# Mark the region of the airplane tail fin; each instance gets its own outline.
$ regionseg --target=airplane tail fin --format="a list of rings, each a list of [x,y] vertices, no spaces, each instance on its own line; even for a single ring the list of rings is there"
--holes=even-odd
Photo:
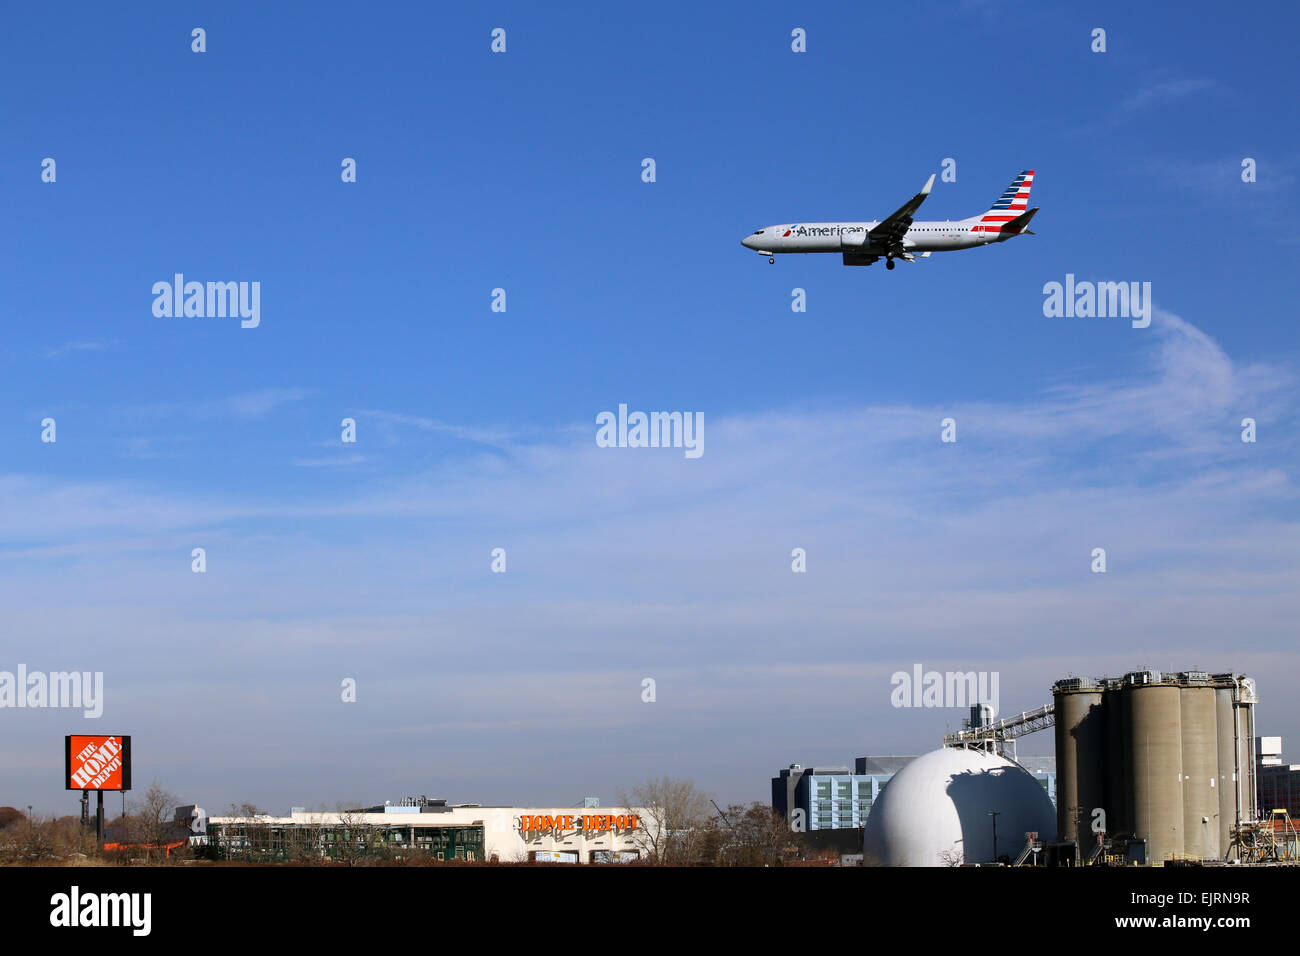
[[[1024,170],[1016,177],[990,209],[980,217],[980,222],[986,227],[998,227],[1005,230],[1004,224],[1008,224],[1020,218],[1028,208],[1028,202],[1034,176],[1034,170]]]

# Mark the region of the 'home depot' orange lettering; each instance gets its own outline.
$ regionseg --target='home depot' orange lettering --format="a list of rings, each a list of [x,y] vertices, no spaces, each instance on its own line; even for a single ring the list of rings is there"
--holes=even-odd
[[[584,833],[605,832],[612,830],[634,830],[639,828],[639,816],[634,814],[582,814],[580,828]],[[520,815],[520,830],[527,832],[544,832],[565,831],[579,829],[575,825],[576,816],[571,815]]]

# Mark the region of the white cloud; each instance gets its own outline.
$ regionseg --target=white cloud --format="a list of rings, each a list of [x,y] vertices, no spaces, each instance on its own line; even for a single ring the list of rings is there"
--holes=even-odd
[[[109,348],[110,343],[98,341],[79,340],[66,343],[60,346],[49,348],[42,353],[43,357],[50,359],[61,357],[68,354],[78,352],[92,352],[103,351]]]
[[[1183,98],[1195,93],[1215,88],[1217,83],[1209,78],[1191,77],[1177,77],[1152,81],[1136,90],[1123,100],[1120,106],[1121,111],[1130,113]]]
[[[261,418],[283,406],[300,402],[311,394],[311,389],[291,387],[266,387],[242,392],[216,399],[197,401],[162,402],[135,406],[125,409],[128,417],[149,419],[176,416],[200,419],[226,418],[231,417],[246,419]]]
[[[310,394],[309,390],[298,388],[264,388],[231,396],[216,406],[240,417],[251,418],[264,416],[282,405],[300,401]]]
[[[469,426],[451,424],[430,417],[373,409],[363,409],[356,413],[358,417],[378,428],[386,443],[395,443],[403,427],[496,448],[505,448],[514,444],[524,433],[517,428]]]
[[[333,457],[301,458],[292,460],[293,467],[318,468],[343,468],[363,463],[368,460],[366,456],[358,454],[349,454]]]

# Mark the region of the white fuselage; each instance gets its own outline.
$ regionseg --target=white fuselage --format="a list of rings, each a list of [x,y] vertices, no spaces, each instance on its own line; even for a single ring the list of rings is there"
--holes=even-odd
[[[768,227],[748,237],[742,242],[745,246],[764,254],[853,252],[885,255],[885,248],[866,244],[869,232],[878,225],[878,221],[866,222],[838,222],[793,224]],[[966,220],[914,222],[900,241],[907,252],[936,252],[969,248],[1011,237],[992,231],[987,231],[977,215]]]

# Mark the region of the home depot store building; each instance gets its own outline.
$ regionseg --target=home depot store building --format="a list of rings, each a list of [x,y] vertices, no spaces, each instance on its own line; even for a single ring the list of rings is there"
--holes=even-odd
[[[449,806],[442,800],[416,800],[355,811],[310,811],[294,807],[289,816],[211,817],[208,821],[208,845],[223,858],[279,859],[294,847],[322,857],[337,857],[358,842],[391,850],[418,850],[443,859],[593,863],[634,861],[644,855],[647,835],[643,811],[625,808],[541,808]]]

